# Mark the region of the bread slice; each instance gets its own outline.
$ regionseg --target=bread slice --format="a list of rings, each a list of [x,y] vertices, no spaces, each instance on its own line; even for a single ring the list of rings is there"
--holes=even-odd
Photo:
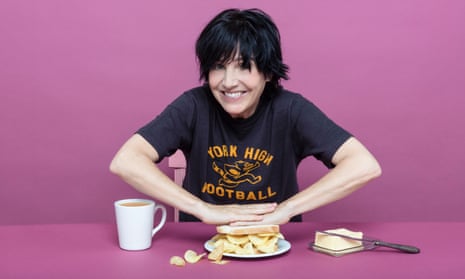
[[[217,232],[221,234],[238,235],[258,234],[273,233],[279,233],[280,229],[279,225],[262,225],[240,226],[236,226],[222,225],[216,227]]]

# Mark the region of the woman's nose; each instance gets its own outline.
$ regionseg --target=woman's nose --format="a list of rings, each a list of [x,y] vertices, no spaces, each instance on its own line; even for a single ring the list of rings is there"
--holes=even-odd
[[[223,82],[223,86],[230,88],[236,86],[238,83],[238,79],[237,74],[234,68],[232,67],[226,67],[225,71],[224,72]]]

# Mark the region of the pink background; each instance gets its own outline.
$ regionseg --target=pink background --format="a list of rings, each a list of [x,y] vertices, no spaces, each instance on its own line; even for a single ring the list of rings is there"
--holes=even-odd
[[[352,1],[339,0],[299,1],[245,1],[49,0],[1,0],[0,6],[0,122],[2,133],[0,140],[0,224],[103,222],[113,221],[113,200],[142,196],[108,172],[108,164],[119,146],[139,127],[151,119],[184,90],[199,85],[193,47],[197,35],[209,19],[221,9],[229,7],[260,7],[272,15],[281,30],[285,62],[291,66],[291,79],[284,86],[311,99],[336,121],[357,135],[377,156],[384,170],[382,177],[349,197],[305,215],[306,221],[465,221],[463,200],[465,196],[464,156],[465,80],[465,1],[430,0]],[[299,182],[307,186],[326,170],[313,159],[307,159],[299,170]],[[172,176],[165,159],[160,166]]]

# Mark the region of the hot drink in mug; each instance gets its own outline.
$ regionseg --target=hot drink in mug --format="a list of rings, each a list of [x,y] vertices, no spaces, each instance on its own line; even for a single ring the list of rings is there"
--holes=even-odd
[[[153,236],[162,228],[166,221],[166,208],[162,205],[156,204],[153,200],[139,199],[126,199],[117,201],[114,204],[118,234],[119,246],[125,250],[143,250],[151,247]],[[154,218],[155,214],[159,209],[162,213],[161,220],[155,228],[154,226]]]

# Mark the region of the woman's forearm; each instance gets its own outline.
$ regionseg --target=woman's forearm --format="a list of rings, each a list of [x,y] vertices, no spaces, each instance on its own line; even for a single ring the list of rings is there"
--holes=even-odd
[[[138,191],[159,201],[183,211],[198,217],[200,211],[203,203],[199,198],[193,195],[177,185],[174,181],[161,171],[154,162],[158,157],[156,151],[147,146],[145,141],[141,140],[140,136],[135,135],[120,149],[113,159],[110,165],[110,171],[123,179],[127,183]]]
[[[375,178],[381,175],[381,169],[376,159],[355,139],[351,139],[341,150],[340,154],[336,154],[335,161],[336,167],[331,170],[315,183],[311,185],[294,196],[282,203],[282,207],[289,211],[290,217],[310,211],[343,198],[360,188]]]

